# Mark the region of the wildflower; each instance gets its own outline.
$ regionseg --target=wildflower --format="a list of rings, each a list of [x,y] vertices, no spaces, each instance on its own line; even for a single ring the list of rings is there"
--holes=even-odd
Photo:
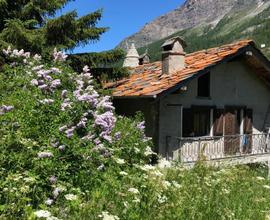
[[[257,180],[265,180],[265,178],[260,176],[256,177]]]
[[[51,206],[53,204],[54,200],[50,199],[47,199],[45,202],[45,203],[47,206]]]
[[[51,176],[49,179],[49,180],[51,184],[55,184],[57,181],[57,177],[55,176]]]
[[[59,146],[58,148],[60,151],[64,151],[65,150],[65,146],[63,145]]]
[[[43,99],[45,100],[40,100],[40,103],[43,104],[49,104],[49,105],[55,102],[54,101],[53,99]]]
[[[43,210],[39,210],[33,213],[35,214],[37,218],[48,218],[52,215],[51,214],[49,211]]]
[[[119,165],[125,164],[125,160],[124,159],[116,158],[115,159],[116,163],[121,164]]]
[[[39,152],[38,154],[38,158],[49,158],[53,157],[53,154],[50,152]]]
[[[136,196],[134,200],[131,200],[135,203],[140,203],[140,199],[137,197]]]
[[[53,191],[53,196],[55,200],[63,190],[64,189],[62,189],[58,187],[56,187]]]
[[[173,186],[176,188],[181,188],[181,185],[175,181],[172,181]]]
[[[73,194],[66,194],[65,196],[66,200],[73,201],[78,199],[78,196]]]
[[[151,148],[152,147],[147,146],[145,151],[144,154],[146,156],[152,155],[157,154],[153,152]]]
[[[143,166],[140,166],[140,167],[143,171],[147,171],[154,170],[157,168],[151,165],[147,165],[147,164]]]
[[[103,171],[105,168],[104,164],[102,164],[96,169],[99,171]]]
[[[83,71],[84,73],[88,73],[90,70],[88,66],[87,65],[83,67]]]
[[[103,211],[105,212],[101,212],[103,213],[98,216],[101,218],[103,219],[101,220],[119,220],[119,217],[114,215],[109,214],[107,211]]]
[[[162,169],[166,168],[170,168],[172,166],[170,161],[169,161],[164,158],[164,159],[159,160],[158,165],[158,167]]]
[[[168,181],[166,181],[166,180],[162,182],[162,184],[164,187],[165,188],[171,187],[172,184]]]
[[[9,55],[11,52],[11,47],[10,45],[7,49],[3,49],[3,52],[5,55]]]
[[[128,192],[135,194],[139,194],[139,190],[135,188],[130,188],[129,187]]]
[[[122,170],[119,174],[123,176],[127,176],[129,174],[127,172],[123,171]]]
[[[160,177],[164,175],[158,170],[155,170],[151,173],[154,174],[156,176]]]
[[[165,196],[158,195],[158,202],[161,204],[165,203],[167,201],[167,197]]]
[[[270,189],[270,186],[268,185],[264,185],[262,186],[266,189]]]
[[[66,136],[67,138],[71,138],[74,134],[75,127],[73,127],[65,131]]]

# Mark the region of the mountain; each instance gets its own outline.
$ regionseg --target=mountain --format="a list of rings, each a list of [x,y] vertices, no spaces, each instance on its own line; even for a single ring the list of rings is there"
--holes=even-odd
[[[181,35],[186,41],[188,45],[187,52],[191,52],[197,50],[213,46],[217,46],[221,44],[244,38],[252,38],[259,44],[267,44],[263,51],[270,55],[269,47],[270,43],[270,0],[187,0],[182,6],[162,16],[147,24],[137,33],[124,40],[117,46],[125,50],[127,43],[134,42],[141,52],[146,48],[148,48],[153,61],[160,59],[160,46],[165,39],[176,35]]]

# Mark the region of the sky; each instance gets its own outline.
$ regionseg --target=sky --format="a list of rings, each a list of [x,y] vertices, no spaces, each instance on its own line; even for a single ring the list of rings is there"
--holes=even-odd
[[[178,7],[183,4],[184,0],[116,0],[75,0],[75,1],[68,3],[65,8],[59,11],[58,15],[64,14],[69,11],[77,10],[79,16],[85,15],[98,9],[103,9],[103,17],[97,26],[104,27],[110,27],[109,31],[102,35],[100,42],[89,44],[83,47],[77,47],[71,52],[75,53],[86,52],[98,52],[113,49],[120,41],[138,31],[147,23],[151,21],[159,16],[164,14]]]

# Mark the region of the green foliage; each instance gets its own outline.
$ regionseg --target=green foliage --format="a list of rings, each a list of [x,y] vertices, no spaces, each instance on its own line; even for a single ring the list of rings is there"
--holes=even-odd
[[[0,0],[0,49],[6,48],[9,45],[18,49],[24,49],[31,52],[41,54],[49,59],[49,56],[54,48],[65,50],[71,50],[78,46],[84,46],[89,43],[95,43],[100,40],[100,36],[109,29],[106,27],[97,27],[98,23],[102,17],[102,10],[98,10],[81,17],[78,17],[77,12],[75,11],[70,12],[59,17],[55,17],[57,10],[62,9],[70,0],[51,0],[47,1],[33,0],[20,1]],[[83,56],[79,54],[75,56],[71,63],[76,65],[72,65],[76,71],[85,65],[88,65],[95,68],[96,75],[102,75],[106,78],[118,78],[127,74],[126,69],[114,68],[113,63],[124,57],[123,51],[118,50],[108,52],[83,54]],[[79,62],[80,66],[76,66]]]
[[[91,53],[71,54],[68,59],[72,68],[76,71],[78,72],[82,69],[84,65],[87,65],[91,67],[91,70],[95,78],[100,82],[105,80],[118,79],[128,75],[128,70],[116,64],[117,62],[123,58],[125,54],[123,50],[119,49],[114,49],[116,50],[106,51],[108,52]]]
[[[187,48],[185,49],[188,53],[200,50],[218,46],[225,44],[230,43],[236,40],[245,39],[253,39],[258,45],[265,44],[269,46],[261,50],[270,58],[270,47],[269,49],[270,41],[270,18],[269,20],[270,12],[270,7],[269,7],[254,17],[250,16],[245,18],[251,12],[247,11],[239,11],[234,14],[225,16],[220,21],[214,28],[210,25],[206,24],[192,29],[188,29],[177,32],[170,36],[150,44],[145,47],[138,49],[139,53],[143,53],[147,47],[151,57],[151,61],[156,61],[161,59],[161,46],[165,40],[178,35],[183,37],[187,43]]]

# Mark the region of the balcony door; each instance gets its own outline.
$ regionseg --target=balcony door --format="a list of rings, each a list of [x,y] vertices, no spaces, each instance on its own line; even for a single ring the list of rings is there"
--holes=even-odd
[[[224,124],[225,122],[224,136],[225,134],[224,141],[224,148],[225,154],[227,154],[231,155],[240,152],[240,130],[242,118],[241,117],[241,108],[236,108],[230,107],[225,109],[225,119]]]

